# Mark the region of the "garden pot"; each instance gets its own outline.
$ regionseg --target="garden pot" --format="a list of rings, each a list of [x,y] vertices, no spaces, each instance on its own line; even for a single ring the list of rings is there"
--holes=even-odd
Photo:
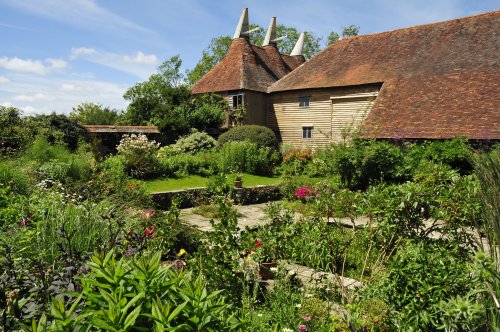
[[[235,180],[234,183],[235,188],[242,188],[242,180]]]
[[[271,270],[271,268],[277,267],[277,262],[263,262],[265,263],[260,263],[259,269],[259,273],[261,278],[261,280],[267,280],[272,279],[274,278],[274,274]]]

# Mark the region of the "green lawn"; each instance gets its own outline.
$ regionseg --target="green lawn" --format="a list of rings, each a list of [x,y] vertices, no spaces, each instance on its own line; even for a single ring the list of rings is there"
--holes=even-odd
[[[177,190],[200,187],[206,187],[209,179],[196,175],[193,175],[181,178],[170,178],[149,180],[145,181],[146,187],[148,192],[159,192]],[[279,182],[279,178],[275,178],[259,176],[248,174],[243,174],[243,187],[249,187],[259,185],[264,185],[275,184]],[[233,181],[235,175],[229,175],[228,178]]]

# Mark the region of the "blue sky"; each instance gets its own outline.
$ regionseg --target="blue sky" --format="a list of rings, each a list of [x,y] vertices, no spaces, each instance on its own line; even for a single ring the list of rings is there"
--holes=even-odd
[[[276,15],[278,23],[313,32],[318,35],[326,37],[330,31],[340,31],[342,27],[353,24],[360,26],[360,33],[367,34],[455,18],[500,9],[500,1],[486,0],[422,0],[418,1],[390,0],[320,0],[316,1],[272,0],[140,0],[0,0],[0,105],[22,108],[25,114],[58,112],[69,113],[74,106],[84,102],[95,102],[114,108],[125,109],[128,103],[122,97],[127,88],[149,77],[161,62],[179,53],[182,59],[184,70],[193,68],[212,38],[223,35],[232,35],[243,8],[248,6],[250,22],[266,27],[271,17]]]

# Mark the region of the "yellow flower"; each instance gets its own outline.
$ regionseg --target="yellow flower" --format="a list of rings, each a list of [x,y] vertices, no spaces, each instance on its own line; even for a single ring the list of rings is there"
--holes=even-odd
[[[178,254],[177,253],[177,257],[180,257],[186,253],[186,250],[182,248],[181,248]]]

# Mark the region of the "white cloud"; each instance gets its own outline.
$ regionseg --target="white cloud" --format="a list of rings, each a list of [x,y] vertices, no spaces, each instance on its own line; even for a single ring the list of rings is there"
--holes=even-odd
[[[54,100],[54,97],[45,95],[46,94],[40,93],[36,93],[32,95],[17,95],[13,97],[13,100],[18,101],[27,101],[31,102],[36,101],[49,101]]]
[[[129,85],[96,80],[82,79],[77,76],[68,76],[65,72],[64,77],[58,76],[44,76],[22,73],[11,74],[11,83],[2,87],[0,93],[0,105],[14,106],[25,111],[25,114],[48,114],[52,112],[68,114],[74,106],[86,102],[94,102],[118,109],[126,109],[127,103],[122,97]]]
[[[48,59],[45,61],[49,63],[51,68],[56,70],[60,70],[66,68],[67,66],[67,62],[61,59],[54,59],[50,58],[52,59]]]
[[[0,67],[13,71],[34,73],[42,75],[47,73],[48,71],[44,64],[39,60],[24,60],[16,57],[12,58],[2,57],[0,60]]]
[[[135,56],[124,55],[123,58],[126,63],[134,63],[152,65],[156,65],[158,61],[158,58],[153,54],[149,55],[145,55],[143,52],[139,51],[140,52],[137,52]]]
[[[65,84],[61,84],[59,88],[60,91],[78,91],[79,89],[76,85],[72,84],[63,83]]]
[[[3,76],[0,76],[0,84],[5,84],[10,82],[11,81],[7,78]]]
[[[100,51],[92,48],[82,47],[77,48],[72,48],[70,55],[70,60],[82,59],[124,72],[130,74],[134,75],[142,79],[146,79],[156,71],[156,65],[158,62],[157,56],[153,54],[146,54],[141,51],[139,51],[132,55],[126,54],[121,54],[104,51]]]
[[[0,60],[0,67],[4,68],[11,71],[18,72],[32,73],[40,75],[44,75],[49,73],[50,71],[63,69],[67,67],[67,62],[61,59],[56,59],[50,58],[43,61],[41,60],[21,59],[17,57],[10,58],[6,57],[2,57]]]
[[[70,55],[70,59],[73,60],[82,55],[92,55],[97,53],[98,52],[94,49],[92,48],[80,47],[78,48],[72,48]]]
[[[0,102],[0,106],[9,107],[13,106],[12,105],[12,103],[8,102],[2,102],[1,104]]]

